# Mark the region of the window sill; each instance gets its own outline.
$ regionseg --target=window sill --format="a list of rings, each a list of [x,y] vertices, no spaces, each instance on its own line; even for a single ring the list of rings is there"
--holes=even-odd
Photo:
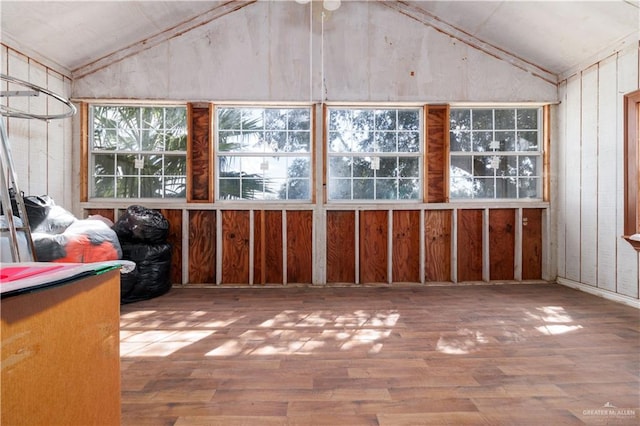
[[[632,247],[637,251],[640,252],[640,241],[635,239],[632,239],[631,236],[626,236],[626,235],[622,237],[633,246]],[[635,234],[635,236],[636,236],[640,235],[640,234]]]

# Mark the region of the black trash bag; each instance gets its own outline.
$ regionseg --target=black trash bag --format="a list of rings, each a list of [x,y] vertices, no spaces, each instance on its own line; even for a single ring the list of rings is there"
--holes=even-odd
[[[121,271],[120,277],[121,287],[121,304],[129,303],[136,300],[132,300],[132,293],[137,284],[139,277],[137,266],[130,271],[126,272]]]
[[[123,213],[113,226],[114,230],[122,242],[154,244],[165,243],[169,232],[169,222],[160,212],[137,205],[132,205]]]
[[[47,195],[43,195],[39,196],[28,196],[24,197],[24,202],[30,228],[32,231],[42,223],[47,217],[52,206],[55,206],[55,201]]]
[[[171,264],[171,245],[167,243],[161,244],[122,243],[122,247],[123,259],[135,262],[138,273],[137,280],[127,295],[121,295],[121,303],[129,303],[149,299],[163,295],[170,290],[171,286],[170,274]]]

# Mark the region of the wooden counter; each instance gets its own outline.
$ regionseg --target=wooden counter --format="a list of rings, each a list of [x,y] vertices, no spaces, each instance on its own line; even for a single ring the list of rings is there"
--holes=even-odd
[[[120,373],[119,350],[120,273],[118,268],[101,274],[82,277],[63,284],[33,292],[3,298],[0,303],[1,325],[1,400],[0,417],[2,425],[83,425],[120,425]]]

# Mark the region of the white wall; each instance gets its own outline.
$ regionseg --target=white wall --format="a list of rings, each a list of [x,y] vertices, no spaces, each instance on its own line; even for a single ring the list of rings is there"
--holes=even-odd
[[[588,291],[627,301],[639,300],[639,254],[623,239],[624,163],[623,95],[638,89],[640,71],[638,42],[600,61],[563,81],[559,88],[560,98],[555,153],[557,193],[552,206],[557,218],[557,273],[559,282]]]
[[[121,98],[223,101],[343,101],[348,102],[389,101],[443,102],[460,101],[552,101],[557,101],[557,86],[510,64],[508,58],[498,59],[376,2],[345,2],[323,22],[318,14],[309,15],[309,8],[289,0],[289,2],[258,2],[148,49],[141,46],[117,57],[105,67],[74,80],[73,96],[79,98]]]
[[[72,211],[73,198],[78,196],[78,181],[72,174],[72,122],[70,118],[45,121],[32,119],[12,118],[7,119],[2,117],[6,124],[11,153],[16,170],[19,188],[27,195],[50,195],[58,205]],[[0,45],[0,73],[34,84],[66,98],[70,96],[71,88],[70,78],[33,58],[28,57],[13,49],[4,45]],[[18,97],[2,98],[2,102],[13,108],[37,114],[63,114],[68,108],[60,102],[48,96],[41,95],[36,97]],[[16,86],[10,90],[28,91],[28,87]],[[7,90],[7,84],[3,81],[0,90]]]

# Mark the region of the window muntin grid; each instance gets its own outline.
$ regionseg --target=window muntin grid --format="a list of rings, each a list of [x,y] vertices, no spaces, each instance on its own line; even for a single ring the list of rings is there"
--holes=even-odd
[[[312,132],[310,107],[217,107],[216,112],[216,152],[217,200],[288,200],[311,201],[312,163]]]
[[[422,136],[423,120],[421,108],[329,108],[327,136],[328,146],[327,172],[328,176],[328,200],[333,201],[374,200],[420,200],[422,196],[421,186],[423,145]]]
[[[91,197],[98,198],[186,198],[186,145],[187,141],[186,110],[185,106],[139,106],[117,105],[91,105],[90,110],[90,151]]]
[[[523,108],[450,108],[450,199],[542,199],[542,172],[543,168],[541,108],[521,107]]]

